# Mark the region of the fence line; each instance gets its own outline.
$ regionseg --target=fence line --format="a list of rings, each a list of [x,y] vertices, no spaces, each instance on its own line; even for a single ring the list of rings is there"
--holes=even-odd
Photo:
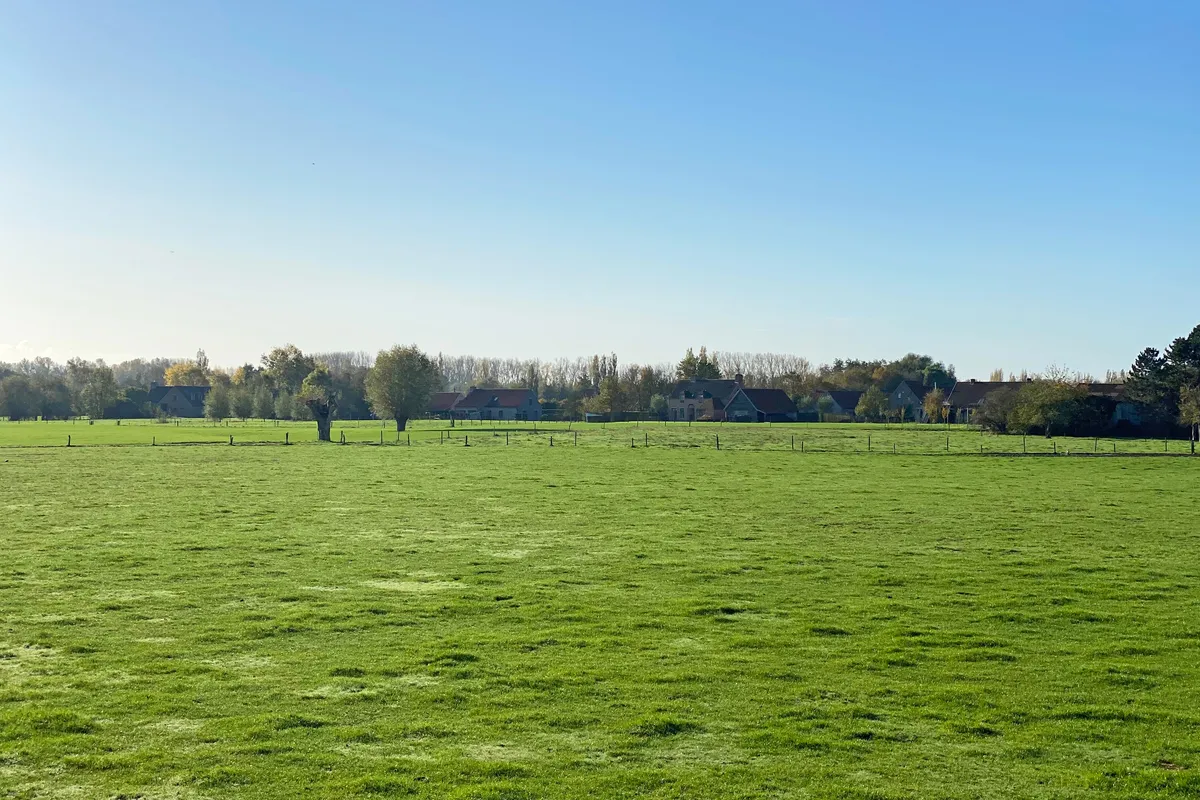
[[[631,437],[627,447],[623,439],[590,430],[584,435],[583,449],[607,449],[710,450],[728,453],[759,452],[786,452],[798,455],[868,455],[874,457],[898,456],[960,456],[1038,458],[1051,457],[1124,458],[1166,457],[1171,458],[1195,456],[1195,450],[1187,440],[1178,440],[1188,445],[1188,449],[1171,452],[1166,439],[1162,451],[1119,449],[1114,440],[1111,449],[1100,450],[1098,439],[1091,442],[1092,447],[1061,448],[1052,440],[1048,451],[1030,452],[1023,436],[1019,451],[1002,446],[989,449],[986,442],[980,442],[977,448],[951,449],[950,437],[945,437],[944,446],[922,448],[909,443],[890,442],[891,447],[880,448],[872,435],[866,436],[865,446],[851,438],[828,437],[823,441],[801,437],[798,448],[795,434],[781,441],[733,442],[727,437],[723,443],[718,433],[706,443],[701,440],[655,442],[646,431],[642,437]],[[402,440],[398,433],[392,442],[381,435],[376,439],[357,441],[347,439],[345,430],[340,430],[337,441],[328,444],[332,446],[391,448],[427,447],[450,444],[467,447],[518,447],[528,450],[535,441],[541,446],[554,447],[554,433],[560,433],[558,447],[581,447],[579,431],[522,429],[476,428],[455,436],[455,430],[427,430],[407,433]],[[79,448],[198,447],[209,446],[262,447],[324,444],[316,441],[293,443],[289,431],[283,431],[282,439],[274,440],[248,438],[236,441],[234,435],[219,439],[158,442],[156,435],[143,442],[126,441],[80,443],[78,433],[67,435],[64,443],[0,444],[3,450]],[[1083,440],[1072,440],[1070,444],[1079,444]],[[1149,444],[1151,440],[1131,440]]]

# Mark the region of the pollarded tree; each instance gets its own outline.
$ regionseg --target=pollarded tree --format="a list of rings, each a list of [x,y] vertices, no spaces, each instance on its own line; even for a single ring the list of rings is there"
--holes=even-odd
[[[337,407],[337,395],[328,369],[323,365],[319,365],[303,379],[297,399],[307,407],[317,424],[318,430],[318,441],[331,442],[331,421]]]
[[[379,352],[374,367],[367,373],[365,386],[367,399],[374,414],[381,419],[391,418],[396,421],[397,431],[403,431],[409,419],[427,411],[432,394],[439,388],[441,381],[440,371],[428,356],[413,345],[408,347],[395,346],[389,350]]]
[[[874,421],[882,420],[887,414],[889,406],[887,397],[879,387],[872,386],[862,395],[855,409],[855,415]]]
[[[289,344],[283,347],[277,347],[262,357],[263,373],[269,378],[276,389],[282,392],[296,394],[300,392],[303,381],[318,367],[313,357],[305,354],[296,346]]]

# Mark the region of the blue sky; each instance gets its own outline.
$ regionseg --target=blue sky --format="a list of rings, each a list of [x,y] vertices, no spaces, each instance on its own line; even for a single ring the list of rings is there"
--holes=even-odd
[[[686,347],[793,352],[817,361],[923,352],[956,364],[962,377],[1057,363],[1097,373],[1128,365],[1143,346],[1160,346],[1200,322],[1195,287],[1200,265],[1200,4],[1115,2],[895,3],[146,3],[8,0],[0,15],[0,360],[42,353],[112,358],[208,352],[215,364],[240,364],[285,341],[313,350],[376,349],[403,341],[450,353],[553,358],[616,350],[624,362],[674,360]]]

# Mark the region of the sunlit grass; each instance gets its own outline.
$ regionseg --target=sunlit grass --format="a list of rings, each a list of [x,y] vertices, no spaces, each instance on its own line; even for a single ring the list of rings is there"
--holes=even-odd
[[[398,432],[390,421],[335,421],[332,435],[335,442],[400,446],[452,445],[548,447],[553,437],[555,446],[650,448],[675,447],[732,450],[772,450],[805,452],[944,455],[949,454],[1189,454],[1191,444],[1185,440],[1162,440],[995,435],[965,426],[830,423],[770,424],[736,423],[590,423],[459,421],[454,424],[439,420],[411,422],[405,432]],[[203,443],[271,444],[316,442],[315,423],[253,420],[211,423],[201,420],[152,420],[45,422],[0,422],[0,446],[65,446],[69,440],[73,446]]]
[[[1196,687],[1200,678],[1198,463],[1187,459],[862,458],[690,447],[584,447],[502,446],[105,447],[0,449],[0,794],[9,797],[813,797],[1186,797],[1199,791]]]

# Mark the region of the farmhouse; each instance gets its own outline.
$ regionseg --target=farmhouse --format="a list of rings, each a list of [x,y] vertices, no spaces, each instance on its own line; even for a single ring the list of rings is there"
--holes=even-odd
[[[957,382],[947,397],[944,404],[949,410],[950,422],[969,423],[974,413],[987,395],[1003,389],[1019,390],[1033,379],[1028,378],[1024,381],[978,381],[974,379]],[[1141,423],[1136,405],[1124,399],[1125,384],[1105,383],[1085,383],[1078,386],[1086,390],[1089,400],[1098,404],[1110,418],[1110,424],[1116,427],[1138,427]]]
[[[864,392],[857,390],[834,390],[821,393],[821,397],[827,397],[832,401],[832,405],[829,409],[829,414],[854,418],[857,406]]]
[[[890,410],[897,415],[903,410],[905,420],[921,422],[927,421],[927,416],[924,410],[923,404],[925,397],[931,389],[923,386],[922,382],[911,380],[904,380],[889,394],[888,401]]]
[[[432,395],[427,411],[428,415],[435,418],[446,419],[450,417],[457,404],[464,396],[457,392],[439,392]]]
[[[724,410],[726,420],[737,422],[793,422],[798,420],[799,413],[795,404],[785,391],[780,389],[739,387],[729,400]]]
[[[742,386],[743,376],[739,374],[731,380],[706,379],[679,381],[668,394],[668,418],[673,421],[733,421],[738,422],[795,421],[798,417],[797,407],[783,390],[750,388]]]
[[[468,393],[453,406],[454,417],[475,420],[526,420],[535,421],[541,419],[541,406],[534,390],[524,389],[480,388],[472,387]]]
[[[197,418],[203,416],[205,400],[210,389],[210,386],[164,386],[152,385],[148,397],[148,402],[164,414],[175,417],[190,417]]]
[[[988,394],[1004,389],[1018,390],[1024,385],[1023,381],[980,381],[970,379],[966,381],[957,381],[942,404],[949,409],[948,420],[953,423],[969,423],[973,414]]]
[[[729,400],[740,388],[740,380],[701,379],[680,381],[672,389],[668,395],[668,418],[673,421],[720,421],[725,419],[724,410]]]

